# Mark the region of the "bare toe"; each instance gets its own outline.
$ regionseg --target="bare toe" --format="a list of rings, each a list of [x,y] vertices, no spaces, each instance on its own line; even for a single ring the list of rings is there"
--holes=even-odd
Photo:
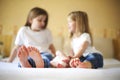
[[[31,66],[28,61],[27,59],[28,57],[28,53],[25,46],[23,46],[19,48],[18,52],[18,56],[20,63],[22,67],[31,67]]]
[[[40,53],[36,48],[32,47],[28,47],[29,56],[34,60],[37,68],[43,68],[44,66],[44,62],[40,54]]]
[[[71,68],[75,68],[76,66],[74,64],[75,60],[74,62],[74,59],[71,59],[69,63],[69,64]]]

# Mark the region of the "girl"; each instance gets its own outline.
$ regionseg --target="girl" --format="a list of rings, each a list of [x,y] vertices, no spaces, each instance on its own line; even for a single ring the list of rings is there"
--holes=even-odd
[[[55,67],[61,68],[68,67],[68,66],[74,68],[98,68],[103,67],[103,58],[99,51],[98,51],[92,47],[92,43],[93,43],[91,34],[89,29],[88,18],[87,13],[86,13],[82,11],[76,11],[69,13],[68,18],[68,29],[70,33],[71,43],[72,49],[71,54],[73,55],[69,57],[65,56],[64,55],[63,53],[59,52],[59,55],[55,55],[57,56],[51,61],[51,65]]]
[[[91,34],[89,29],[88,18],[87,13],[82,11],[76,11],[69,13],[68,18],[68,29],[70,33],[71,43],[72,48],[73,56],[71,56],[72,60],[71,58],[69,65],[70,65],[70,67],[89,68],[98,68],[103,67],[103,58],[99,51],[98,51],[92,47],[92,43],[93,43]]]
[[[18,33],[16,38],[15,43],[16,45],[12,51],[12,55],[10,57],[8,62],[12,62],[17,54],[18,52],[18,57],[20,61],[20,66],[23,67],[39,67],[37,68],[44,67],[49,67],[50,65],[50,61],[51,61],[53,57],[52,58],[52,53],[55,57],[55,50],[54,46],[52,42],[52,37],[51,33],[47,28],[48,18],[48,14],[45,10],[41,8],[36,7],[30,10],[32,11],[29,12],[25,26],[21,27],[21,28]]]

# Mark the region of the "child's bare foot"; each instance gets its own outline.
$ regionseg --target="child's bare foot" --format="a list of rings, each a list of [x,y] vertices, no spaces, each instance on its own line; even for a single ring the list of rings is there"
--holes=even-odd
[[[71,59],[69,64],[71,68],[76,68],[80,63],[80,62],[79,58],[74,58],[76,59]]]
[[[44,66],[44,62],[40,54],[40,53],[36,48],[32,47],[28,47],[28,52],[30,57],[35,61],[36,67],[37,68],[43,68]]]
[[[20,63],[21,66],[24,67],[31,67],[31,66],[28,61],[28,52],[26,47],[25,46],[21,46],[18,51],[18,56]]]
[[[64,68],[67,67],[70,60],[69,57],[68,57],[59,51],[57,51],[56,53],[56,57],[49,63],[54,67],[60,68]]]
[[[87,61],[85,61],[81,63],[76,67],[81,68],[92,68],[92,66],[91,62]]]
[[[63,65],[58,63],[57,66],[57,68],[64,68],[64,66]]]
[[[80,62],[79,58],[74,58],[76,59],[72,59],[70,62],[70,67],[75,68],[91,68],[91,63],[89,62]]]

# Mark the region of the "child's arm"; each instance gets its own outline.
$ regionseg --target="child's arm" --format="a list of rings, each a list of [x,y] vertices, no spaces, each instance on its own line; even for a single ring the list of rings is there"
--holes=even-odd
[[[56,52],[55,48],[53,44],[52,43],[49,47],[49,48],[53,54],[55,56],[56,56]]]
[[[17,51],[20,46],[15,46],[12,50],[9,58],[7,62],[13,62],[13,61],[17,55]]]
[[[79,47],[78,53],[74,53],[74,54],[73,58],[77,58],[81,57],[88,46],[89,45],[88,41],[87,41],[83,42],[83,43],[80,48]]]

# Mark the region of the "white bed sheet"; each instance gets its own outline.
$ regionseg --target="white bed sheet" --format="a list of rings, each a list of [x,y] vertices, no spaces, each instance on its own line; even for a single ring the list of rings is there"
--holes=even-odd
[[[63,69],[57,68],[18,68],[18,64],[16,63],[6,63],[0,62],[0,80],[120,80],[120,66],[119,61],[113,60],[112,59],[111,61],[111,63],[108,63],[110,60],[108,60],[104,62],[106,63],[104,64],[108,64],[107,65],[105,68],[97,69],[90,69],[74,68],[61,68]],[[115,65],[117,64],[117,66],[108,67],[109,64],[110,66],[111,64],[113,62],[117,63]]]

